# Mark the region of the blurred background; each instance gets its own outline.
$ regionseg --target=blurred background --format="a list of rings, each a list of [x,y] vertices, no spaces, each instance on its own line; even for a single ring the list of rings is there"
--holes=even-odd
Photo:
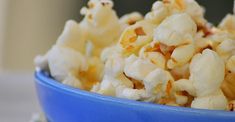
[[[81,20],[80,11],[81,6],[85,5],[88,0],[21,0],[0,0],[0,69],[4,70],[13,71],[23,70],[26,71],[34,71],[33,60],[36,54],[41,54],[46,52],[50,48],[62,31],[65,21],[69,19]],[[196,0],[206,8],[206,18],[210,21],[216,24],[228,13],[232,13],[233,0]],[[116,9],[119,16],[120,16],[126,13],[134,11],[138,11],[144,14],[150,10],[152,3],[156,0],[114,0],[115,4],[115,11]]]
[[[33,81],[33,72],[34,68],[33,61],[34,57],[38,54],[43,54],[53,45],[63,29],[66,20],[70,19],[74,19],[78,21],[82,19],[79,12],[82,6],[86,4],[87,0],[0,0],[0,72],[0,122],[27,122],[34,112],[38,113],[39,109],[36,98]],[[206,17],[211,23],[218,24],[221,19],[228,13],[232,13],[233,4],[233,0],[197,0],[200,4],[206,8]],[[156,0],[114,0],[115,8],[119,16],[132,11],[138,11],[144,14],[150,10],[152,4]]]

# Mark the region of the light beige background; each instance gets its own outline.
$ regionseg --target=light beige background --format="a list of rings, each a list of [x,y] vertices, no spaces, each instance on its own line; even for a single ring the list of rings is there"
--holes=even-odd
[[[3,66],[2,62],[3,64],[3,59],[2,61],[3,55],[3,42],[5,34],[5,27],[6,13],[7,0],[0,0],[0,70],[1,70]]]
[[[8,70],[13,71],[20,70],[33,71],[34,68],[33,63],[33,59],[35,55],[41,53],[45,53],[52,45],[56,40],[63,28],[65,21],[69,19],[74,19],[79,20],[80,16],[79,11],[81,7],[84,0],[0,0],[0,33],[0,69]]]
[[[79,11],[82,5],[83,0],[0,0],[0,71],[3,70],[3,72],[0,72],[0,122],[28,122],[33,114],[40,111],[33,80],[33,72],[34,68],[33,63],[33,59],[37,54],[44,53],[48,50],[55,41],[60,34],[62,30],[66,20],[70,19],[74,19],[79,20]]]

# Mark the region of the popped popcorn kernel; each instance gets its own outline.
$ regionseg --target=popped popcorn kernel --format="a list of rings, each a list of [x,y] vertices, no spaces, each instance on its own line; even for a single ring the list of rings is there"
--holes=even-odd
[[[154,41],[155,41],[159,42],[168,46],[178,46],[183,44],[187,44],[192,42],[192,37],[195,36],[197,28],[196,25],[189,15],[185,14],[176,14],[167,18],[155,29],[154,34]]]
[[[198,97],[193,100],[191,107],[194,108],[206,109],[217,110],[226,110],[228,103],[227,99],[226,98],[223,94],[224,93],[220,90],[219,90],[217,91],[216,91],[212,94],[208,96]]]
[[[193,58],[190,64],[190,80],[193,81],[193,84],[196,90],[196,95],[199,96],[204,96],[212,93],[219,89],[221,84],[222,84],[225,74],[225,68],[223,60],[219,57],[217,53],[211,50],[207,49],[203,51],[202,54],[196,54]]]
[[[126,55],[128,55],[132,53],[137,53],[137,52],[141,47],[142,46],[152,41],[153,34],[153,30],[154,26],[151,24],[145,21],[140,21],[133,25],[126,28],[122,34],[119,41],[118,46],[119,46],[121,51]]]
[[[137,12],[131,12],[119,18],[113,8],[115,3],[111,0],[89,0],[87,6],[82,8],[80,12],[84,17],[80,23],[73,20],[68,20],[65,25],[64,29],[54,45],[46,54],[37,56],[34,60],[37,72],[42,71],[46,71],[54,79],[64,84],[80,89],[104,95],[133,100],[173,106],[187,107],[203,109],[234,111],[235,89],[235,14],[229,14],[224,18],[218,26],[214,26],[204,18],[205,9],[198,4],[195,0],[164,0],[154,2],[150,11],[145,16]]]

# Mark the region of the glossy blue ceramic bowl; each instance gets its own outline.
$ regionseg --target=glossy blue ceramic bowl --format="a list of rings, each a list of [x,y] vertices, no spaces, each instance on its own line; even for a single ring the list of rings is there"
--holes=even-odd
[[[174,122],[235,122],[235,112],[217,111],[205,110],[185,108],[181,107],[174,107],[141,102],[122,99],[106,96],[101,95],[73,88],[62,84],[56,81],[51,78],[44,72],[40,71],[35,73],[36,88],[39,100],[42,108],[46,116],[50,122]]]

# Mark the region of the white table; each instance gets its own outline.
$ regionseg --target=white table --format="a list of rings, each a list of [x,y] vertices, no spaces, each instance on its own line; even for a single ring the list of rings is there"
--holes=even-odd
[[[33,114],[33,113],[37,113],[40,111],[38,101],[37,103],[37,98],[35,90],[34,82],[33,77],[33,73],[1,73],[0,76],[0,122],[29,122],[30,119]]]

